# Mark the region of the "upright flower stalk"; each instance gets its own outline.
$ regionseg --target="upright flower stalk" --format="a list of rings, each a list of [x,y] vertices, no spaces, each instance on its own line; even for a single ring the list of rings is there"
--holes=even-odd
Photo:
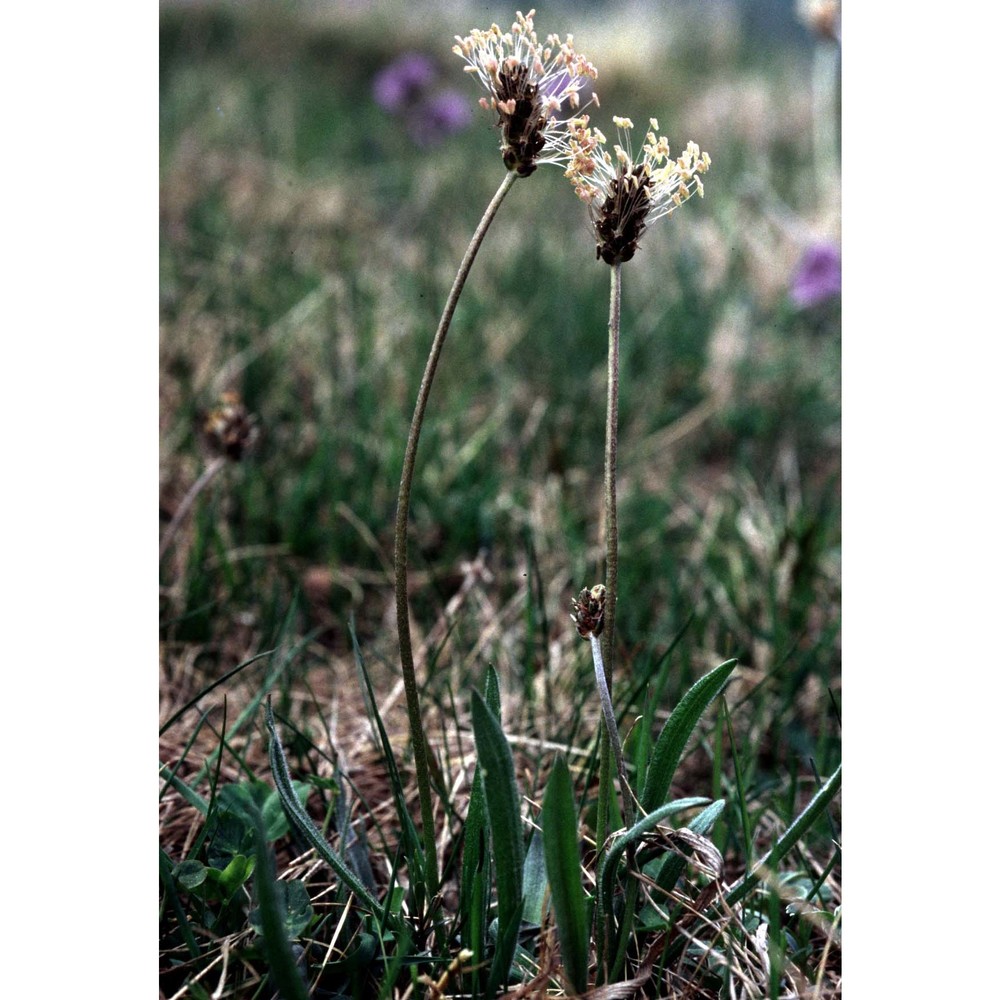
[[[700,176],[710,168],[710,157],[691,142],[677,160],[671,159],[667,137],[658,135],[659,125],[653,118],[637,159],[633,152],[631,138],[632,123],[628,118],[614,117],[619,137],[612,156],[601,130],[591,128],[587,116],[582,116],[570,125],[571,160],[566,172],[580,198],[588,205],[596,239],[596,257],[611,266],[604,492],[604,526],[606,559],[601,648],[605,684],[601,691],[602,701],[611,704],[614,644],[618,582],[617,459],[620,318],[622,279],[621,265],[634,257],[647,226],[673,212],[694,193],[705,194]],[[609,816],[611,789],[611,748],[617,740],[613,717],[602,727],[598,811],[596,829],[598,849],[603,845]],[[619,773],[623,808],[629,815],[631,803],[619,744],[614,747]],[[592,632],[590,637],[598,664],[596,638]]]
[[[519,12],[510,32],[503,32],[495,24],[487,31],[475,30],[467,37],[457,36],[453,51],[466,61],[465,71],[476,75],[489,94],[479,104],[498,113],[502,156],[507,172],[479,224],[463,258],[436,331],[418,394],[405,451],[398,499],[394,538],[394,583],[400,655],[420,805],[424,854],[424,874],[430,900],[437,894],[439,883],[427,744],[420,707],[410,628],[407,578],[409,505],[419,438],[434,376],[457,303],[482,241],[508,191],[519,177],[527,177],[541,164],[567,165],[573,155],[571,133],[577,126],[577,117],[560,117],[564,107],[575,113],[580,110],[580,94],[586,78],[596,79],[597,71],[584,57],[574,51],[571,35],[564,41],[554,34],[541,43],[533,27],[533,10],[526,16]]]

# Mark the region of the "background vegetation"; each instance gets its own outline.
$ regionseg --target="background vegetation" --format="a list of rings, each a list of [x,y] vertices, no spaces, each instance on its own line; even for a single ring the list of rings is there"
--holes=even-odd
[[[200,496],[161,564],[161,828],[163,996],[270,996],[269,961],[255,932],[252,846],[239,787],[256,802],[290,897],[285,912],[316,996],[435,995],[413,977],[442,974],[459,944],[417,963],[420,946],[355,923],[342,886],[289,829],[270,786],[262,698],[271,694],[299,794],[332,841],[361,853],[377,894],[398,906],[394,860],[401,837],[385,753],[369,720],[349,627],[352,622],[407,796],[412,796],[392,605],[392,525],[405,436],[430,337],[468,238],[503,174],[490,115],[476,109],[467,128],[440,137],[376,102],[372,81],[401,54],[419,50],[439,68],[435,87],[480,97],[450,49],[452,35],[496,21],[509,26],[514,10],[287,5],[164,6],[161,21],[161,520],[168,523],[209,459],[200,428],[222,391],[238,390],[261,430],[252,454],[227,466]],[[769,848],[840,759],[839,294],[802,306],[790,296],[804,252],[839,237],[839,171],[825,139],[836,132],[836,95],[823,92],[831,46],[794,27],[761,33],[726,6],[679,5],[659,20],[643,14],[626,23],[593,4],[580,16],[545,7],[535,19],[540,33],[569,31],[600,70],[595,121],[611,134],[610,115],[656,116],[678,151],[690,137],[713,155],[705,195],[653,229],[624,275],[619,507],[620,561],[615,705],[636,754],[646,718],[656,731],[695,680],[731,656],[740,663],[720,706],[710,709],[673,781],[677,794],[728,800],[711,833],[730,883]],[[451,803],[439,817],[454,895],[474,754],[470,696],[494,665],[527,819],[537,821],[556,749],[566,752],[585,834],[593,795],[593,738],[599,713],[587,648],[569,622],[569,598],[599,580],[608,268],[595,259],[585,211],[557,170],[544,168],[513,188],[475,264],[446,346],[418,456],[411,534],[412,605],[431,741]],[[649,996],[667,996],[676,971],[694,990],[751,989],[746,995],[836,995],[839,991],[839,829],[835,809],[807,835],[741,915],[747,943],[764,920],[773,926],[765,960],[752,951],[665,972]],[[174,721],[176,712],[231,673]]]

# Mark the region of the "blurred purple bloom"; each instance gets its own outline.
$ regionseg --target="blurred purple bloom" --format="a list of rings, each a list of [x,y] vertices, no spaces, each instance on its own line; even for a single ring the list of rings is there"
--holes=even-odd
[[[404,110],[415,102],[421,95],[421,91],[434,81],[436,73],[434,64],[425,56],[417,52],[410,52],[399,57],[378,73],[373,82],[373,95],[376,102],[384,109],[390,112],[397,113]]]
[[[472,122],[472,110],[467,99],[454,90],[446,90],[424,100],[413,110],[410,122],[410,131],[414,141],[421,145],[432,145],[442,140],[445,136],[466,129]]]
[[[829,242],[820,242],[812,245],[804,252],[791,282],[790,297],[793,303],[800,308],[806,308],[817,305],[826,300],[839,295],[841,291],[841,257],[839,245]]]

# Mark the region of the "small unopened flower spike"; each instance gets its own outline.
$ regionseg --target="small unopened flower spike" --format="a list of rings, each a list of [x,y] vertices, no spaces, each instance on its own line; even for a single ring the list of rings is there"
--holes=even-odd
[[[495,24],[488,30],[474,29],[468,37],[457,36],[453,51],[467,62],[465,71],[476,75],[490,96],[479,101],[482,107],[496,111],[501,132],[501,150],[505,166],[520,176],[529,176],[539,165],[549,163],[566,164],[571,156],[568,142],[570,120],[560,117],[566,108],[576,113],[581,106],[580,96],[587,79],[597,79],[597,70],[585,56],[575,51],[571,34],[564,41],[552,33],[541,43],[532,25],[535,10],[526,15],[519,12],[510,31],[505,33]]]
[[[199,495],[230,461],[238,462],[252,449],[258,438],[259,430],[256,418],[249,413],[237,391],[222,392],[217,406],[210,411],[204,419],[201,429],[206,443],[215,455],[181,500],[163,534],[160,545],[159,555],[162,560]]]
[[[203,426],[203,431],[207,443],[212,450],[234,461],[240,461],[256,442],[259,432],[256,418],[248,412],[239,394],[233,391],[221,393],[219,403],[206,417]]]
[[[584,588],[580,593],[579,597],[572,602],[574,612],[571,616],[582,638],[599,637],[603,629],[606,588],[599,584],[592,588]]]
[[[692,141],[676,160],[671,160],[668,139],[658,134],[658,122],[652,118],[638,159],[634,157],[631,141],[632,120],[622,117],[613,118],[620,140],[614,146],[614,157],[606,148],[607,141],[601,133],[590,128],[588,119],[584,116],[572,122],[569,144],[573,155],[565,174],[571,180],[578,195],[589,206],[597,240],[596,255],[611,266],[632,259],[646,228],[658,219],[670,214],[694,193],[704,194],[701,175],[708,171],[712,160]]]

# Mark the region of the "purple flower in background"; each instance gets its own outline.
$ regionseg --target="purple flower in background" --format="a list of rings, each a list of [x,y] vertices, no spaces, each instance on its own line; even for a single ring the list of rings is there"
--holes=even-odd
[[[790,298],[795,305],[801,308],[812,307],[841,294],[841,255],[839,246],[831,242],[821,242],[812,245],[805,251],[792,278],[790,292]]]
[[[403,111],[418,100],[422,95],[422,91],[432,83],[436,74],[434,64],[425,56],[415,51],[400,56],[377,74],[373,83],[373,95],[376,102],[387,111],[394,113]]]
[[[465,98],[453,90],[440,90],[437,85],[438,72],[434,63],[420,52],[410,52],[400,56],[378,73],[373,82],[373,98],[385,111],[404,118],[411,141],[420,146],[430,146],[442,141],[445,137],[468,127],[472,121],[472,112]]]
[[[410,123],[410,133],[415,142],[421,145],[433,145],[448,135],[466,129],[472,122],[472,110],[466,98],[454,90],[445,90],[424,100],[414,109]]]

